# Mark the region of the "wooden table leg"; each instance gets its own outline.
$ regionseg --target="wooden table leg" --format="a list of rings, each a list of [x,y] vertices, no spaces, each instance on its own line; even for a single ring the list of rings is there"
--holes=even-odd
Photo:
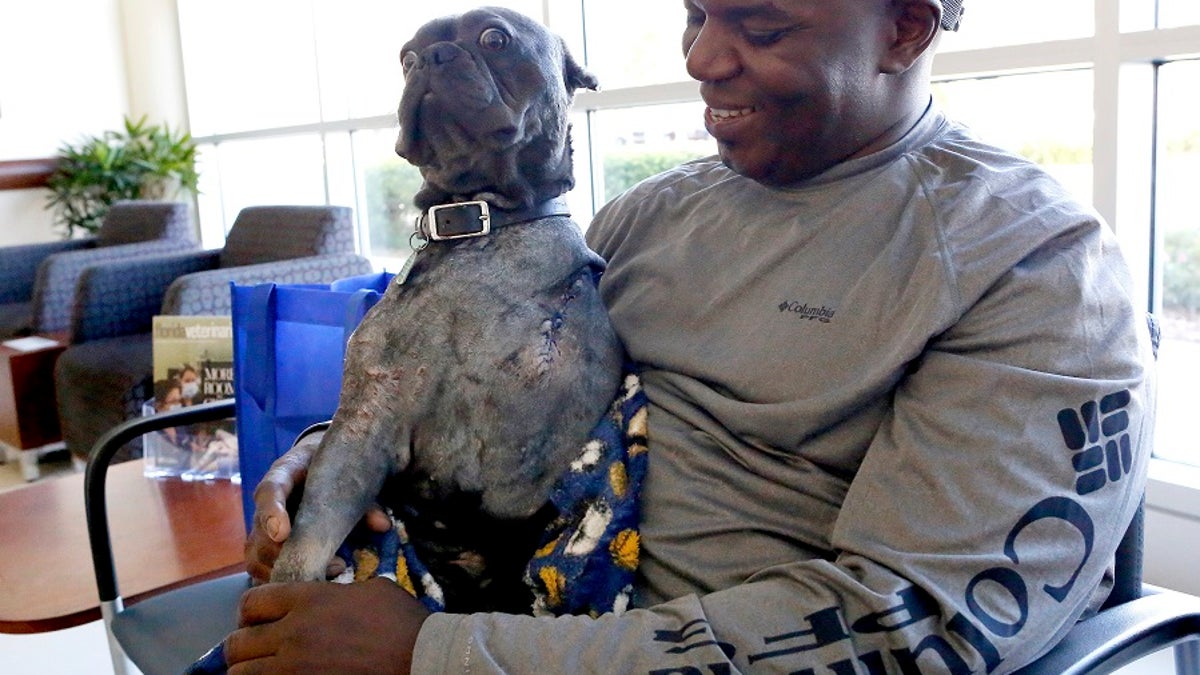
[[[0,441],[18,450],[23,477],[28,481],[36,480],[39,476],[38,460],[43,452],[57,446],[61,438],[54,385],[54,364],[65,347],[61,341],[37,337],[0,342]]]

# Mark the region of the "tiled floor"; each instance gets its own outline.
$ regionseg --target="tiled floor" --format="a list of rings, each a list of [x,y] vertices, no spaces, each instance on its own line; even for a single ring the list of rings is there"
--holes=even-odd
[[[0,673],[7,675],[31,675],[35,674],[62,675],[109,675],[113,673],[108,653],[104,630],[99,621],[72,629],[35,635],[12,635],[0,634]],[[40,459],[39,466],[41,476],[38,480],[53,480],[76,471],[69,457],[61,452],[48,454]],[[18,460],[0,464],[0,491],[22,488],[30,484],[23,478]],[[4,458],[0,448],[0,461]],[[86,558],[80,564],[87,564]]]
[[[0,635],[0,673],[7,675],[113,675],[103,624],[97,621],[74,628],[55,632],[29,635]]]
[[[39,471],[42,479],[51,478],[72,473],[76,470],[65,450],[44,454],[39,461]],[[0,487],[0,491],[18,487],[28,484],[23,477],[19,460],[15,459],[5,462],[6,448],[0,446]]]

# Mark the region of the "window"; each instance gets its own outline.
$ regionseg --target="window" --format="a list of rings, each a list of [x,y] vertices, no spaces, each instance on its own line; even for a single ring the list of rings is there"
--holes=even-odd
[[[940,50],[944,52],[1088,37],[1093,35],[1095,24],[1094,0],[970,0],[965,3],[961,31],[944,35]]]
[[[973,131],[990,142],[1017,152],[1041,164],[1083,202],[1092,202],[1093,158],[1093,84],[1091,70],[1056,71],[947,81],[935,83],[934,98],[951,118],[970,127]],[[997,105],[997,101],[1043,101],[1056,100],[1055,106],[1025,105]]]
[[[960,34],[946,34],[934,66],[937,104],[985,138],[1041,162],[1082,200],[1092,202],[1120,237],[1147,305],[1163,318],[1157,451],[1163,459],[1200,465],[1200,445],[1189,439],[1188,404],[1200,379],[1200,218],[1200,192],[1191,186],[1200,165],[1200,61],[1186,59],[1200,52],[1200,2],[1185,0],[969,0]],[[343,203],[354,207],[363,251],[392,270],[407,253],[417,172],[394,154],[395,110],[402,86],[398,57],[401,42],[427,19],[476,6],[475,0],[443,0],[437,3],[398,3],[393,0],[265,0],[251,4],[229,0],[178,0],[192,130],[202,143],[201,219],[206,245],[216,245],[241,206],[272,201]],[[713,152],[714,146],[703,130],[697,86],[687,77],[680,49],[683,3],[624,0],[510,0],[501,3],[546,21],[601,81],[601,91],[577,93],[574,123],[577,187],[568,197],[577,220],[585,224],[593,211],[632,183],[666,165]]]
[[[199,201],[203,244],[218,247],[238,211],[246,205],[272,203],[335,203],[354,207],[363,252],[390,269],[396,269],[409,250],[407,231],[412,224],[409,202],[420,180],[416,171],[393,153],[396,130],[395,112],[403,85],[399,54],[403,42],[423,23],[437,16],[465,11],[479,5],[473,0],[442,0],[437,3],[412,3],[381,0],[266,0],[247,4],[233,0],[179,0],[178,5],[191,131],[199,143],[204,180]],[[509,0],[497,3],[541,17],[542,0]]]
[[[1200,25],[1200,4],[1192,0],[1158,0],[1158,25],[1162,28]]]
[[[587,0],[584,4],[584,23],[589,38],[586,42],[586,58],[589,69],[598,77],[602,87],[610,89],[677,82],[688,79],[682,55],[683,3],[678,0],[668,0],[664,2],[647,2],[643,0]]]
[[[307,124],[320,119],[315,45],[311,12],[301,4],[296,4],[297,11],[288,11],[289,3],[284,0],[270,2],[238,3],[226,1],[217,2],[180,1],[179,12],[191,132],[197,136]]]
[[[1190,424],[1200,376],[1200,193],[1196,188],[1196,179],[1200,174],[1200,60],[1167,63],[1159,67],[1158,80],[1159,99],[1156,186],[1154,217],[1160,271],[1159,296],[1163,337],[1160,350],[1159,411],[1156,444],[1160,458],[1200,465],[1200,456]]]
[[[703,126],[703,107],[699,102],[645,106],[601,111],[591,114],[590,127],[591,148],[593,160],[592,178],[598,204],[604,204],[639,181],[690,159],[714,154],[716,145]]]
[[[402,259],[410,252],[409,237],[418,212],[410,201],[421,185],[422,179],[417,169],[395,154],[393,148],[396,138],[395,129],[367,129],[353,133],[353,147],[355,162],[355,183],[361,191],[357,204],[365,204],[366,212],[359,215],[368,234],[364,253],[377,258]]]

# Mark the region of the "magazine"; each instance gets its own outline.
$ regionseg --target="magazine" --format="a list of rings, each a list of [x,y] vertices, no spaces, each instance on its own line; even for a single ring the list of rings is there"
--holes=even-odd
[[[143,414],[151,414],[196,404],[234,397],[231,317],[227,316],[186,316],[160,315],[153,318],[153,397],[144,405]],[[239,479],[236,434],[233,419],[166,429],[146,436],[145,443],[145,475],[161,477],[177,476],[186,480]]]

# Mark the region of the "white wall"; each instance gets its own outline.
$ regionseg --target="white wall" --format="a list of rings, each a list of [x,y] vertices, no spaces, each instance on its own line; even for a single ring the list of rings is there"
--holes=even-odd
[[[52,156],[61,144],[119,125],[128,106],[116,0],[0,0],[0,135],[0,160],[26,159]],[[53,229],[51,214],[40,208],[47,194],[42,190],[0,191],[0,245],[53,239],[59,236]]]
[[[118,0],[123,39],[124,59],[126,64],[127,91],[130,113],[135,118],[145,115],[154,122],[165,123],[173,129],[188,129],[183,67],[178,30],[177,6],[174,0]]]
[[[187,128],[186,112],[174,0],[0,0],[0,160],[26,159],[53,156],[62,144],[121,126],[123,117],[147,115],[155,122],[166,122],[174,128]],[[0,191],[0,246],[50,240],[61,235],[54,229],[52,214],[44,209],[45,190]]]
[[[1200,596],[1200,480],[1200,469],[1166,462],[1152,462],[1146,500],[1144,579],[1150,583]]]
[[[45,208],[46,190],[18,190],[0,191],[0,246],[14,245],[47,241],[59,238],[58,234],[54,232],[50,213]]]

